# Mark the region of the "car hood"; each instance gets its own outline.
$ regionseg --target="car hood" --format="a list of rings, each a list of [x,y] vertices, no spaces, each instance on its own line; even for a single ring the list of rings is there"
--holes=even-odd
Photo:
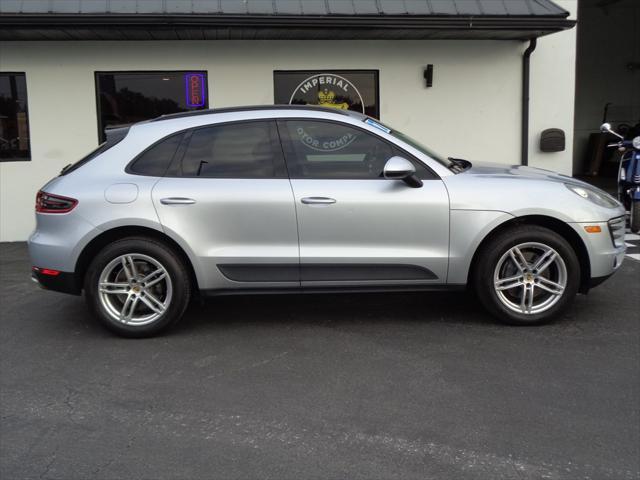
[[[572,177],[548,170],[544,169],[518,165],[507,165],[498,163],[473,161],[470,169],[465,172],[470,175],[494,178],[508,178],[528,180],[545,180],[563,183],[569,183],[588,186],[593,189],[594,187]]]
[[[624,208],[618,204],[614,207],[602,207],[577,195],[568,188],[564,188],[563,184],[570,184],[593,190],[599,190],[586,183],[566,175],[538,168],[473,161],[471,166],[461,173],[443,178],[450,196],[450,205],[452,210],[469,210],[500,211],[516,216],[533,215],[546,215],[570,222],[606,221],[617,216],[624,215]]]

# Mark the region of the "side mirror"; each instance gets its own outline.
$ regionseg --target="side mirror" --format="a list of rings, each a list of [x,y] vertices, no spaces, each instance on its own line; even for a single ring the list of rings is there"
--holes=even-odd
[[[612,130],[611,125],[610,123],[603,123],[600,128],[600,132],[603,133],[607,133],[612,134],[617,137],[621,139],[625,138],[621,135]]]
[[[406,159],[398,156],[394,156],[387,161],[384,167],[383,174],[385,179],[396,180],[402,180],[410,186],[414,188],[420,188],[423,184],[422,180],[417,177],[414,165]]]

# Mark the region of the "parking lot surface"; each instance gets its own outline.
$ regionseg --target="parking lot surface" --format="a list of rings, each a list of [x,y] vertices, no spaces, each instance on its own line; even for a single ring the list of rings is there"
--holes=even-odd
[[[82,298],[38,290],[29,280],[29,265],[25,244],[0,244],[1,370],[0,478],[5,479],[316,479],[640,479],[640,262],[629,259],[612,279],[586,296],[579,296],[571,309],[555,324],[534,328],[507,327],[494,323],[472,298],[459,293],[270,296],[216,298],[191,307],[181,325],[163,337],[130,341],[109,335],[89,317]]]

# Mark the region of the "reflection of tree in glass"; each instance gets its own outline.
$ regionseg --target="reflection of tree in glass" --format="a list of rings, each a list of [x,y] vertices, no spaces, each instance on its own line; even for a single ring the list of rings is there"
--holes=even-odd
[[[104,92],[101,95],[101,110],[106,124],[113,123],[131,123],[159,116],[165,114],[174,113],[185,111],[177,102],[169,98],[164,98],[148,97],[138,92],[131,91],[127,88],[122,88],[116,94]]]
[[[7,97],[3,95],[0,95],[0,116],[4,116],[9,117],[14,116],[19,110],[20,112],[20,107],[19,103],[10,97]]]

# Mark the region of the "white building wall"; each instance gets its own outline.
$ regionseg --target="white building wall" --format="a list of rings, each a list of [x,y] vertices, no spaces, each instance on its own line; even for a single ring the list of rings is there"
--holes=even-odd
[[[94,71],[128,70],[208,70],[209,107],[273,103],[273,70],[379,69],[381,120],[411,135],[447,155],[506,163],[518,163],[520,158],[521,57],[525,44],[513,41],[459,41],[258,41],[102,42],[6,42],[0,46],[0,70],[26,72],[32,156],[31,162],[0,163],[0,241],[25,240],[34,226],[33,206],[36,191],[65,165],[76,160],[98,145]],[[561,34],[565,40],[548,40],[553,52],[546,52],[546,39],[534,54],[533,73],[539,77],[551,70],[563,85],[573,83],[573,54],[575,39],[573,34]],[[532,111],[532,138],[543,124],[544,108],[553,108],[553,120],[548,124],[570,132],[573,121],[572,89],[564,88],[571,97],[571,105],[550,95],[549,89],[537,82],[531,100],[549,106]],[[552,159],[532,154],[531,164],[571,173],[571,144],[569,140],[568,150]],[[421,73],[428,63],[434,64],[434,86],[427,90]]]
[[[531,58],[529,161],[530,166],[557,171],[568,175],[572,175],[573,154],[575,79],[576,55],[576,27],[569,30],[539,38],[537,47]],[[566,134],[566,150],[562,152],[547,153],[541,152],[539,147],[540,133],[547,128],[561,128]],[[560,6],[571,13],[569,18],[576,19],[577,9],[577,0],[553,0]]]

